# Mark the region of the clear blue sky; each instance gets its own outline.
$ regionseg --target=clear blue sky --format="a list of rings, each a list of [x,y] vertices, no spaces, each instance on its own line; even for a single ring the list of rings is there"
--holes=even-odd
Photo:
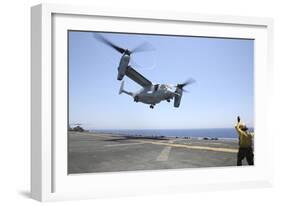
[[[154,83],[169,83],[174,84],[181,83],[191,77],[197,82],[185,88],[190,92],[183,94],[180,108],[173,108],[173,102],[162,102],[156,105],[154,109],[150,109],[148,104],[135,103],[131,97],[124,94],[118,94],[121,82],[117,80],[117,69],[121,54],[94,38],[92,32],[80,32],[70,31],[69,36],[69,123],[82,123],[85,128],[98,129],[177,129],[200,128],[224,128],[233,127],[236,120],[237,114],[241,116],[242,121],[246,123],[249,127],[253,127],[254,115],[254,101],[253,62],[254,40],[212,38],[145,35],[102,33],[107,39],[122,47],[131,49],[145,41],[150,43],[156,51],[135,54],[134,61],[143,68],[134,68]],[[129,91],[135,91],[142,88],[125,76],[125,89]],[[152,64],[156,66],[151,69]]]

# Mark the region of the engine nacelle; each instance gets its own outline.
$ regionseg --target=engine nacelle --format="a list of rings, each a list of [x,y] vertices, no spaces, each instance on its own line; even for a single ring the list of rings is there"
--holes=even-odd
[[[176,108],[180,106],[181,99],[182,97],[182,93],[183,93],[182,89],[177,88],[175,92],[178,94],[175,95],[174,102],[174,107],[176,107]]]
[[[118,70],[118,74],[117,78],[118,80],[122,80],[125,74],[129,64],[130,58],[130,56],[126,54],[124,54],[121,59],[119,65]]]
[[[123,78],[126,72],[127,67],[120,67],[119,65],[118,70],[118,74],[117,79],[121,81]]]

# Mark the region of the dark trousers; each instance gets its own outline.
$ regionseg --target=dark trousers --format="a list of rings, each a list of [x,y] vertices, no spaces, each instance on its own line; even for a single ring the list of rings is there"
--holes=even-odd
[[[237,166],[241,166],[242,165],[242,161],[246,156],[246,159],[249,165],[254,165],[254,158],[253,149],[251,148],[239,148],[238,154],[237,157]]]

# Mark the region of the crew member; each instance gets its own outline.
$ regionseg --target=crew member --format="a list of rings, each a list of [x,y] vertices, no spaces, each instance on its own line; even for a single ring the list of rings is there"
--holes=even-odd
[[[242,161],[246,156],[246,159],[249,165],[254,165],[253,143],[253,134],[251,134],[248,130],[247,126],[243,123],[240,123],[240,118],[238,115],[237,119],[237,123],[235,126],[235,128],[239,136],[239,150],[237,156],[237,166],[241,166],[242,165]]]

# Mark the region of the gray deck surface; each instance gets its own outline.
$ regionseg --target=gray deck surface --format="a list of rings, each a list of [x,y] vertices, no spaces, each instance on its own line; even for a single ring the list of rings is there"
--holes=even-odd
[[[110,134],[87,133],[69,132],[68,146],[68,173],[71,174],[85,173],[104,172],[131,171],[140,170],[170,169],[185,168],[219,167],[232,166],[236,166],[237,150],[237,141],[233,140],[203,140],[193,139],[171,138],[166,137],[164,138],[139,137]]]

